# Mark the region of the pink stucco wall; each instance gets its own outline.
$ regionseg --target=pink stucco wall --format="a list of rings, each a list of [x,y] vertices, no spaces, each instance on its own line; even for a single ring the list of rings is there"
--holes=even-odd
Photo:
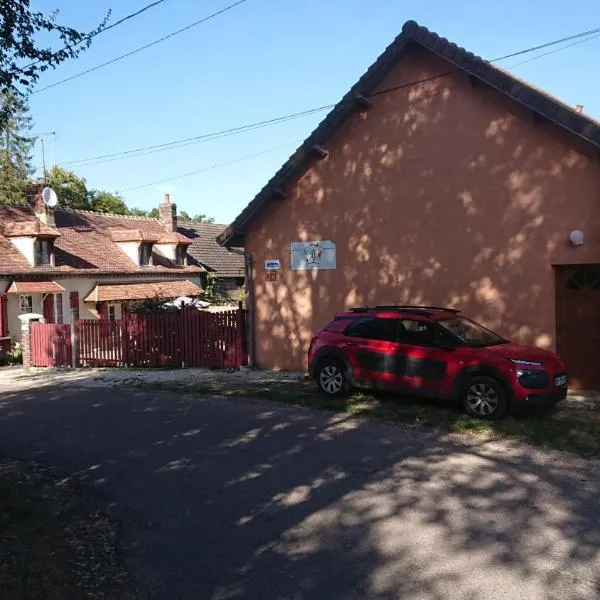
[[[457,74],[374,98],[374,106],[348,120],[328,143],[329,157],[317,163],[297,182],[286,199],[276,202],[252,225],[245,243],[255,262],[256,355],[259,366],[276,369],[298,369],[306,367],[306,353],[311,336],[339,310],[362,304],[407,303],[446,305],[463,309],[465,313],[510,338],[547,347],[555,345],[555,298],[553,265],[600,262],[600,159],[586,144],[549,123],[535,121],[531,112],[484,85],[473,86],[466,75]],[[290,271],[290,244],[294,241],[333,240],[337,245],[337,270],[324,271]],[[380,87],[385,88],[448,71],[448,65],[425,51],[415,52],[401,63]],[[280,258],[282,265],[275,282],[267,282],[264,259]],[[576,227],[584,230],[587,242],[577,250],[568,244],[568,233]]]

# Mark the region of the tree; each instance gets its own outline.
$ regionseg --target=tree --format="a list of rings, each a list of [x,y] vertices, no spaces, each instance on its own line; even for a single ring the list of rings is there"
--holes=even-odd
[[[109,192],[96,190],[93,190],[88,194],[91,208],[94,212],[105,213],[110,213],[122,215],[127,215],[132,214],[126,205],[122,197],[117,194],[113,194]]]
[[[0,94],[0,112],[9,115],[6,119],[0,122],[0,202],[16,204],[25,202],[25,192],[28,179],[33,171],[31,165],[31,153],[34,142],[34,138],[29,135],[32,125],[32,121],[28,114],[28,107],[25,101],[13,93],[8,92]]]
[[[148,211],[144,209],[137,208],[133,208],[129,209],[129,214],[133,216],[146,217],[148,217]]]
[[[58,11],[47,14],[31,9],[31,0],[0,0],[0,91],[22,97],[24,88],[29,88],[38,80],[40,73],[55,67],[66,60],[75,58],[89,47],[94,36],[104,29],[110,15],[110,11],[96,29],[86,33],[64,25],[57,23]],[[58,42],[59,50],[41,44],[40,39]],[[11,113],[5,109],[0,115],[0,124]]]
[[[85,179],[77,176],[74,172],[62,169],[55,165],[49,172],[47,177],[48,185],[54,189],[58,197],[60,207],[84,210],[92,210],[89,194]]]
[[[207,218],[205,214],[197,214],[192,217],[185,211],[179,211],[179,217],[183,219],[192,221],[208,223],[214,223],[215,221],[214,217]]]

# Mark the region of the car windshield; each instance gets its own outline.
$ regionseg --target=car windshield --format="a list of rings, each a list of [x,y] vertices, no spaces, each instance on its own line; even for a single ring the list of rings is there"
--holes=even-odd
[[[446,319],[439,321],[440,325],[454,336],[458,338],[465,344],[471,347],[480,347],[496,345],[506,343],[506,340],[489,330],[471,320],[461,317],[456,317],[451,319]]]

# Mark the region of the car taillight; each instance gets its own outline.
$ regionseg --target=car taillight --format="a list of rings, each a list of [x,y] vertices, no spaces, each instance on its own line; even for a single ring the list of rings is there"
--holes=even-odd
[[[314,344],[316,340],[316,336],[315,336],[313,337],[312,338],[309,347],[308,354],[310,355],[312,351]]]

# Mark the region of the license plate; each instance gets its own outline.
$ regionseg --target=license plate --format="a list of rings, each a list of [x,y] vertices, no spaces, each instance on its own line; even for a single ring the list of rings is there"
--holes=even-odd
[[[567,381],[567,377],[566,375],[562,375],[555,378],[554,381],[555,386],[557,387],[561,386],[566,385]]]

